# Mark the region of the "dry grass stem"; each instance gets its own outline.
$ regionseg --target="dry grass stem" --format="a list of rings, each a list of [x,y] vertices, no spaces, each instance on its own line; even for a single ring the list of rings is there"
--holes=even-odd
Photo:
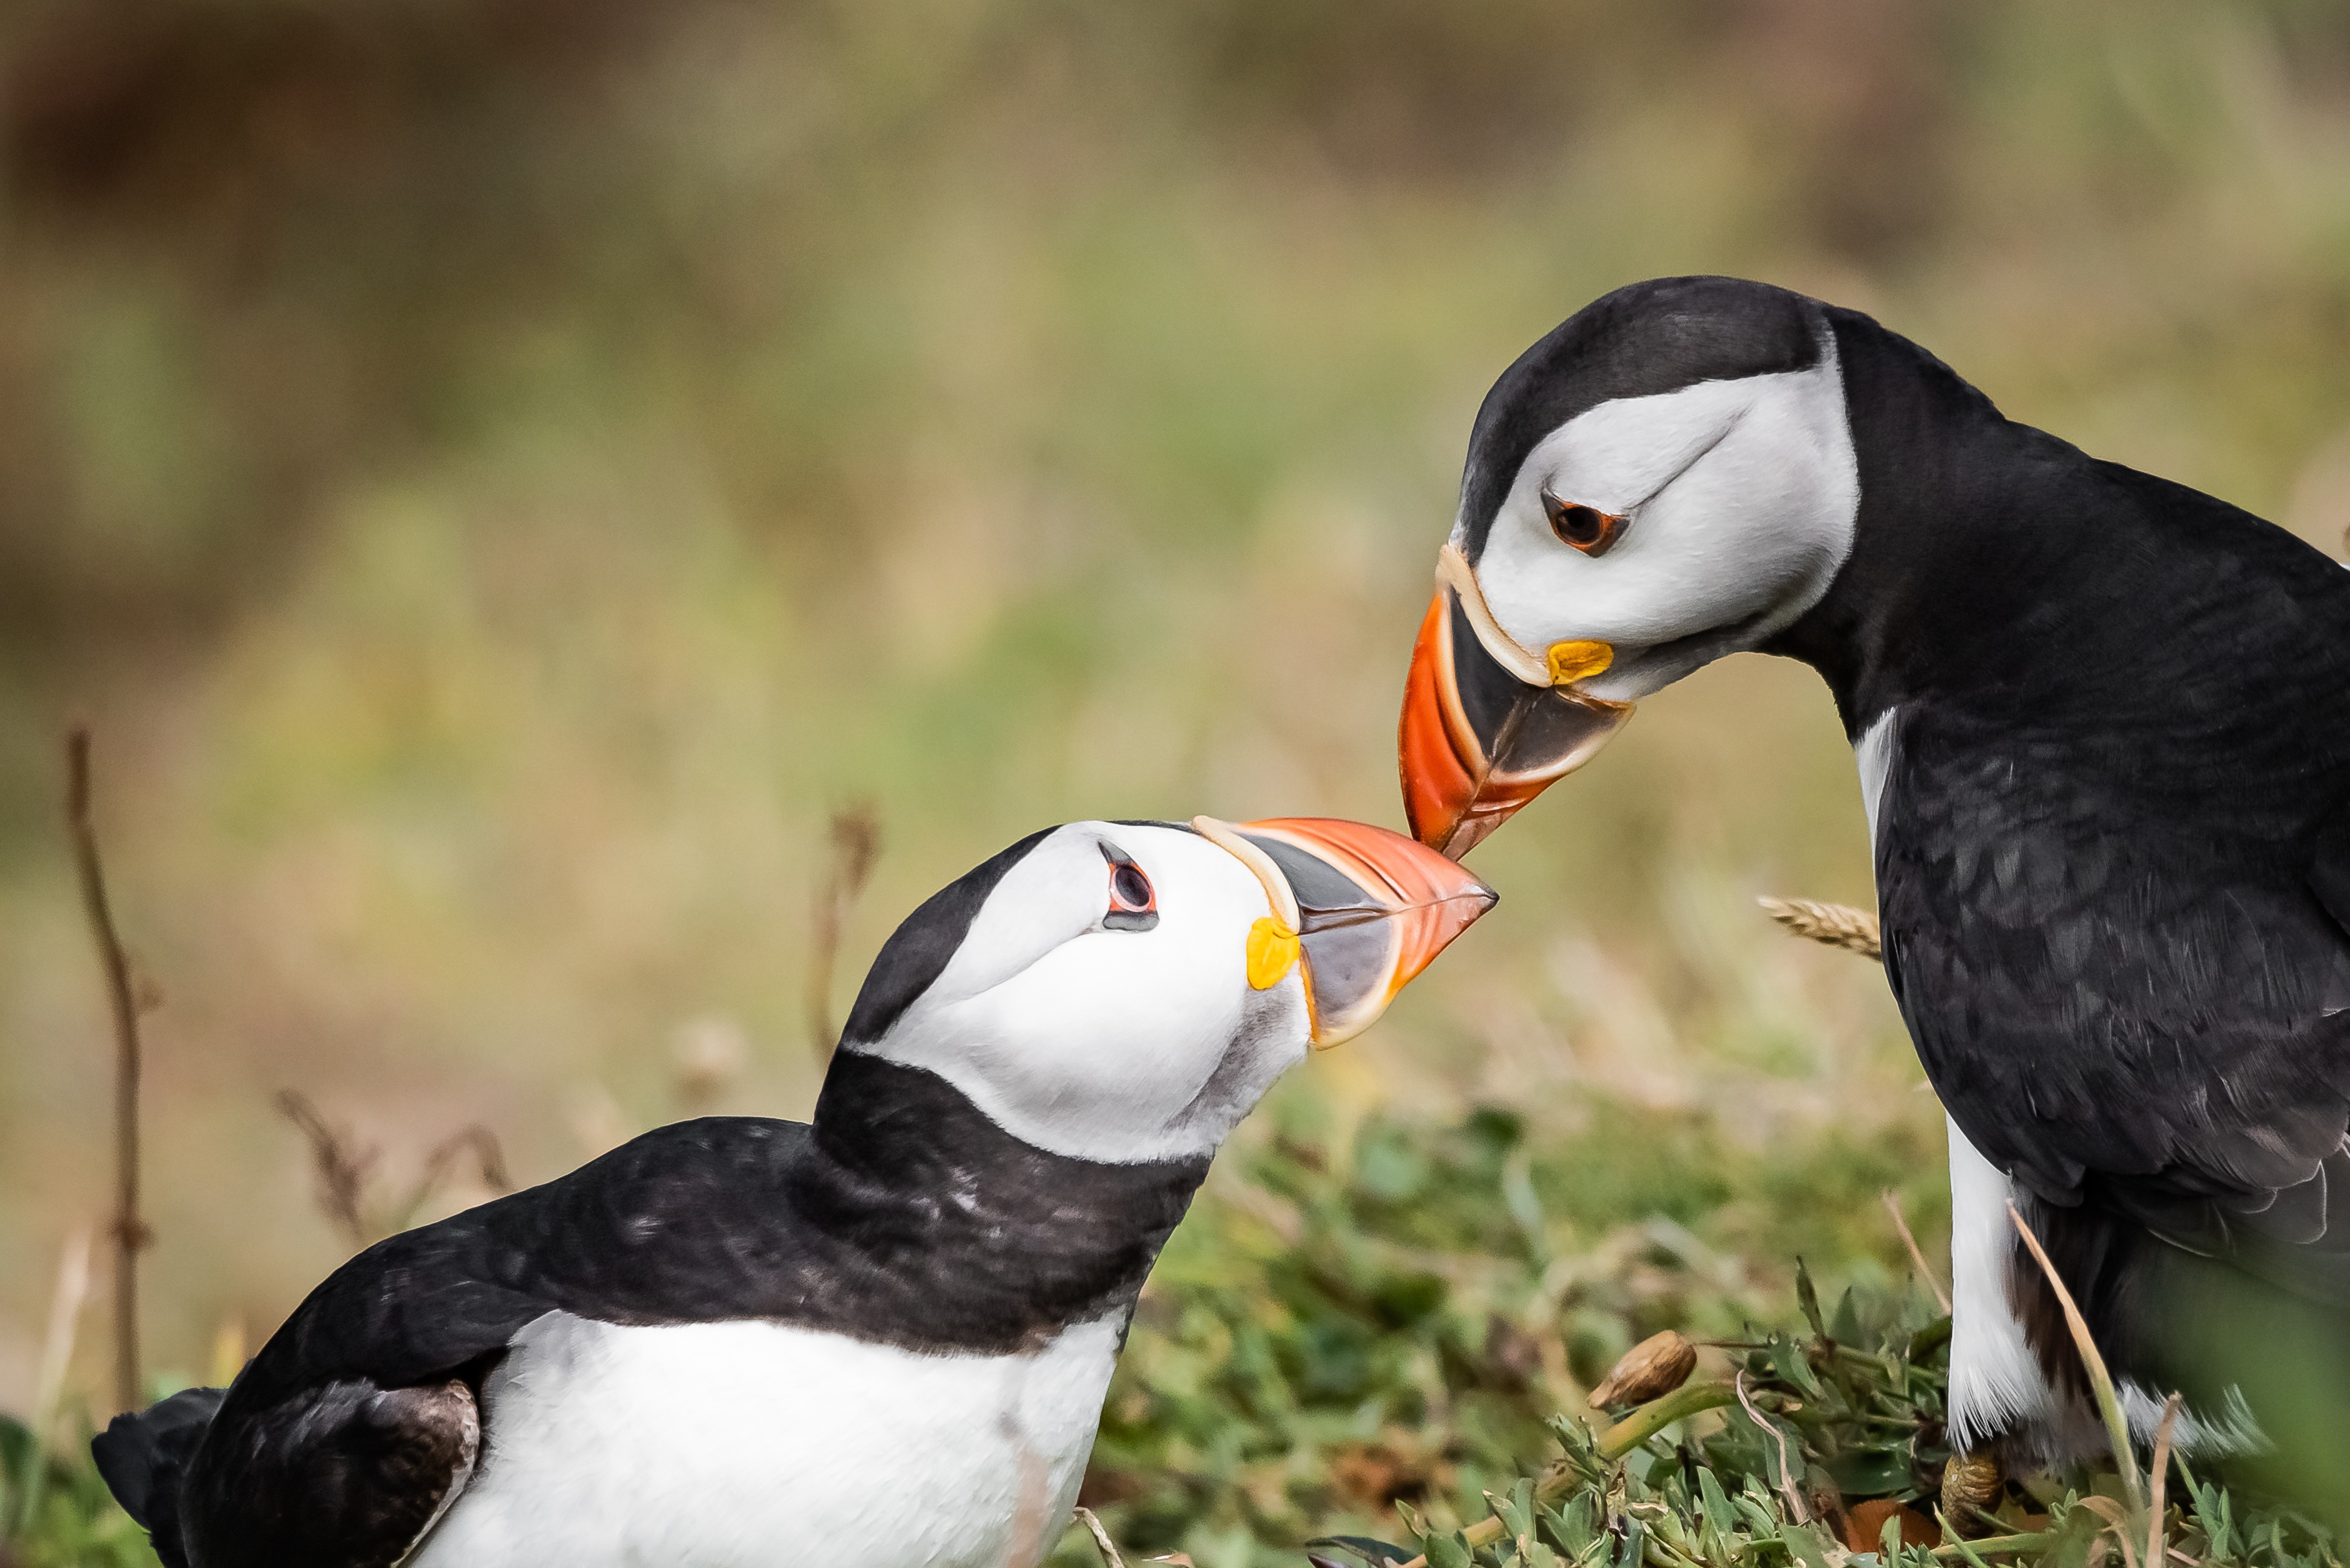
[[[1928,1262],[1908,1223],[1898,1195],[1888,1187],[1881,1191],[1881,1199],[1921,1279],[1928,1284],[1943,1313],[1948,1315],[1952,1310],[1952,1300]]]
[[[54,1438],[81,1317],[90,1290],[93,1236],[88,1225],[77,1225],[68,1235],[62,1250],[37,1369],[29,1427],[30,1448],[22,1470],[22,1494],[14,1530],[29,1530],[38,1510],[48,1447]],[[14,1532],[5,1511],[0,1511],[0,1552]]]
[[[2011,1200],[2007,1206],[2012,1223],[2043,1272],[2057,1299],[2087,1373],[2131,1510],[2143,1509],[2146,1496],[2127,1428],[2107,1369],[2073,1296],[2018,1207]]]
[[[2168,1396],[2157,1431],[2152,1458],[2149,1490],[2148,1539],[2145,1560],[2149,1568],[2158,1568],[2164,1559],[2167,1476],[2176,1421],[2181,1410],[2181,1395],[2175,1391]]]
[[[1122,1556],[1104,1526],[1092,1510],[1081,1505],[1074,1510],[1075,1516],[1090,1532],[1107,1568],[1127,1568]]]
[[[303,1132],[310,1144],[319,1208],[357,1251],[371,1241],[362,1208],[365,1190],[380,1150],[355,1146],[344,1131],[328,1123],[311,1100],[291,1088],[281,1091],[276,1099],[279,1110]]]
[[[310,1146],[319,1209],[357,1251],[387,1235],[410,1228],[418,1215],[449,1181],[462,1157],[472,1154],[482,1184],[499,1194],[513,1189],[496,1136],[481,1124],[470,1126],[442,1140],[429,1152],[420,1179],[400,1199],[387,1206],[369,1201],[382,1150],[359,1144],[347,1130],[328,1121],[315,1103],[296,1090],[285,1089],[276,1097],[278,1109],[303,1132]]]
[[[1770,918],[1793,934],[1882,961],[1879,925],[1877,915],[1850,906],[1813,900],[1765,897],[1756,901]]]
[[[827,878],[818,894],[813,915],[806,989],[808,1026],[812,1046],[819,1059],[827,1061],[837,1042],[830,1004],[838,951],[847,923],[868,883],[881,846],[879,812],[868,802],[834,814],[829,825],[830,861]]]
[[[1793,1519],[1799,1523],[1809,1521],[1810,1512],[1792,1477],[1785,1434],[1764,1417],[1752,1402],[1744,1386],[1744,1374],[1742,1369],[1735,1376],[1732,1386],[1738,1403],[1752,1423],[1773,1439],[1777,1446],[1779,1489]]]
[[[474,1123],[444,1139],[429,1152],[423,1172],[399,1211],[397,1229],[404,1229],[448,1181],[461,1155],[472,1154],[481,1184],[501,1195],[514,1189],[495,1135],[485,1126]]]
[[[137,1253],[151,1239],[140,1216],[140,1145],[139,1107],[141,1054],[138,1023],[141,1009],[125,952],[110,914],[91,808],[90,737],[88,729],[77,726],[68,735],[68,820],[83,904],[104,973],[117,1045],[115,1099],[116,1207],[111,1227],[115,1245],[114,1306],[116,1402],[119,1409],[134,1409],[140,1403],[141,1381],[137,1309]]]

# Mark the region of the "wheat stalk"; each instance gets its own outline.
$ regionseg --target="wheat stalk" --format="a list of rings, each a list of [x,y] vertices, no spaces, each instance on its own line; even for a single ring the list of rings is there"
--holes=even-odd
[[[1765,896],[1756,901],[1768,916],[1793,934],[1881,961],[1882,954],[1877,917],[1867,911],[1842,904]]]

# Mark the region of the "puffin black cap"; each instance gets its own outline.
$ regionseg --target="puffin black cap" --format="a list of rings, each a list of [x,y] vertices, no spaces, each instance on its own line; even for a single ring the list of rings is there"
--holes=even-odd
[[[1700,275],[1648,280],[1618,289],[1585,306],[1532,346],[1500,377],[1485,397],[1472,427],[1460,499],[1461,545],[1469,560],[1476,563],[1498,510],[1525,458],[1543,439],[1575,417],[1607,401],[1674,392],[1695,383],[1804,369],[1816,363],[1820,350],[1808,300],[1787,291],[1731,277]]]

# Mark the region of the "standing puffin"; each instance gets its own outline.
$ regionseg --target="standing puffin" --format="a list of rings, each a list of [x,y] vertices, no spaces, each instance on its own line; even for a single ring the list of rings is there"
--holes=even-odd
[[[1457,514],[1411,662],[1399,738],[1406,806],[1418,836],[1458,857],[1601,745],[1640,700],[1723,655],[1752,649],[1803,659],[1825,678],[1856,753],[1873,845],[1887,976],[1950,1125],[1955,1301],[1948,1417],[1956,1447],[1996,1446],[2019,1463],[2060,1461],[2103,1447],[2081,1366],[2045,1279],[2019,1247],[2010,1199],[2043,1239],[2116,1377],[2135,1433],[2148,1438],[2169,1389],[2186,1390],[2185,1445],[2210,1450],[2256,1444],[2261,1353],[2284,1359],[2271,1326],[2339,1357],[2350,1331],[2350,573],[2284,531],[2208,495],[2105,461],[2009,419],[1940,361],[1863,315],[1751,281],[1695,276],[1644,282],[1597,299],[1534,346],[1493,385],[1474,421]]]
[[[931,897],[888,940],[862,987],[809,1123],[712,1117],[654,1130],[559,1179],[376,1244],[334,1272],[225,1390],[192,1390],[113,1423],[93,1446],[105,1479],[172,1568],[637,1568],[826,1564],[830,1568],[1030,1568],[1056,1539],[1080,1480],[1116,1355],[1147,1273],[1229,1131],[1305,1052],[1358,1033],[1440,949],[1494,902],[1476,878],[1404,836],[1348,822],[1290,818],[1236,826],[1200,817],[1190,826],[1082,821],[1031,835]]]

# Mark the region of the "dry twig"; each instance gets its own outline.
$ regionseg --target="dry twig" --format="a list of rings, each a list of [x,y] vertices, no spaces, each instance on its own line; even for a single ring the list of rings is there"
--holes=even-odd
[[[831,996],[839,946],[849,917],[867,885],[881,846],[879,812],[868,802],[834,814],[829,825],[830,863],[827,879],[816,898],[813,916],[806,990],[808,1027],[813,1048],[820,1060],[828,1060],[838,1041],[832,1020]]]
[[[1756,901],[1765,913],[1793,934],[1880,961],[1882,956],[1878,919],[1873,913],[1849,906],[1813,900],[1762,897]]]
[[[77,726],[68,735],[68,819],[85,909],[104,972],[117,1045],[115,1096],[116,1210],[110,1227],[115,1242],[114,1306],[116,1398],[119,1409],[138,1408],[141,1388],[137,1313],[137,1252],[152,1239],[140,1217],[140,1142],[139,1105],[141,1054],[138,1023],[140,1010],[128,960],[112,920],[91,813],[90,736],[87,728]]]

